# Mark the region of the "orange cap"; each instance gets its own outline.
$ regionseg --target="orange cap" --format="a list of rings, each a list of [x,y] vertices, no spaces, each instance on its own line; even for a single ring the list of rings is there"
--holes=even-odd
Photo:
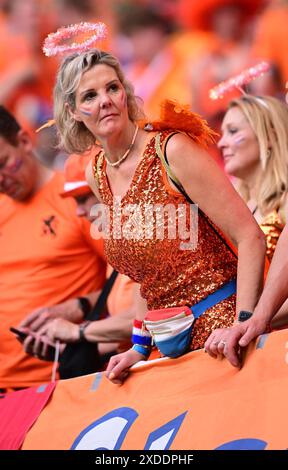
[[[91,159],[91,153],[83,155],[79,155],[73,154],[69,156],[65,163],[64,170],[65,180],[64,187],[64,191],[60,193],[62,197],[67,197],[83,195],[92,192],[85,178],[85,171],[87,166]]]

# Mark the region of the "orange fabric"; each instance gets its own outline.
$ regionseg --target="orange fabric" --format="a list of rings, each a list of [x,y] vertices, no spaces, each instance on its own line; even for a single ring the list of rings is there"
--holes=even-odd
[[[12,32],[8,25],[1,21],[0,36],[0,82],[4,87],[13,85],[4,99],[3,104],[15,115],[22,124],[26,123],[31,127],[35,124],[35,120],[40,119],[52,110],[52,92],[55,80],[56,73],[59,62],[53,58],[47,59],[41,51],[36,52],[29,42],[25,34],[15,31]]]
[[[280,71],[282,84],[284,88],[288,78],[288,68],[287,51],[288,31],[287,27],[288,19],[288,6],[286,5],[279,6],[269,9],[260,17],[256,31],[256,35],[254,44],[252,48],[252,54],[259,59],[265,59],[270,61],[279,67]]]
[[[256,347],[252,342],[245,356],[245,364],[241,370],[234,368],[225,360],[214,360],[202,351],[195,351],[176,359],[161,359],[157,361],[144,363],[131,371],[131,375],[123,385],[117,386],[108,381],[103,374],[96,374],[58,382],[51,401],[47,405],[34,425],[27,435],[22,450],[32,450],[69,449],[78,442],[78,448],[98,449],[151,449],[154,441],[156,445],[153,449],[213,449],[230,442],[236,449],[237,441],[247,439],[254,450],[257,443],[267,450],[280,449],[287,449],[287,423],[288,417],[287,394],[288,381],[287,366],[287,329],[258,338]],[[90,440],[85,431],[90,432]]]
[[[141,97],[144,102],[144,110],[149,120],[159,118],[159,105],[168,97],[184,103],[191,103],[192,99],[191,94],[191,88],[188,77],[188,71],[189,63],[201,55],[210,39],[209,33],[197,32],[192,33],[180,33],[171,37],[164,48],[154,58],[150,64],[139,63],[136,56],[136,62],[126,72],[127,76],[135,88],[136,95]]]
[[[206,147],[210,144],[214,143],[214,139],[217,134],[208,126],[207,121],[197,114],[190,111],[190,106],[181,104],[177,101],[169,99],[165,99],[161,104],[160,111],[160,120],[150,122],[154,131],[161,131],[169,129],[177,129],[177,131],[182,131],[187,133],[194,142],[201,146]]]
[[[224,114],[230,101],[235,98],[241,96],[241,92],[235,88],[226,93],[221,99],[213,100],[209,97],[210,90],[221,82],[238,74],[249,65],[248,50],[246,46],[236,42],[230,41],[224,41],[220,39],[214,34],[214,39],[211,34],[211,41],[207,45],[206,49],[198,61],[194,62],[192,71],[195,75],[192,80],[193,88],[193,100],[192,104],[196,107],[197,111],[206,118],[211,126],[215,127],[218,123],[210,120],[221,121],[221,113]],[[215,129],[218,133],[218,128]]]
[[[179,190],[174,189],[171,185],[171,183],[166,170],[162,161],[161,170],[162,176],[165,188],[167,192],[174,196],[179,196]],[[233,245],[227,237],[222,233],[221,232],[221,237],[224,239],[226,244],[230,247],[231,251],[235,253],[236,256],[238,256],[238,252],[237,247]],[[162,144],[162,148],[163,156],[165,151],[166,142],[169,137],[169,135],[168,135]],[[209,133],[206,137],[208,138]],[[212,135],[209,137],[212,138]]]
[[[114,283],[110,293],[107,300],[107,308],[110,316],[114,316],[123,313],[128,312],[132,310],[133,302],[133,298],[134,288],[135,284],[129,277],[119,273]],[[118,344],[117,351],[120,353],[128,350],[132,346],[131,342],[129,339],[122,341]],[[111,275],[112,271],[112,267],[108,265],[107,272],[107,278]],[[132,335],[132,326],[131,328],[131,337]]]
[[[9,330],[9,326],[15,326],[28,314],[39,307],[50,306],[101,288],[106,278],[106,265],[103,255],[103,240],[93,240],[90,235],[90,225],[86,219],[76,217],[76,205],[73,199],[63,199],[59,194],[63,187],[64,179],[62,174],[55,174],[51,180],[34,196],[26,202],[16,202],[6,196],[0,196],[0,318],[1,330],[0,353],[0,388],[29,386],[51,380],[51,363],[38,360],[25,354],[15,337]]]
[[[131,232],[120,232],[122,236],[113,237],[112,229],[115,221],[115,212],[113,208],[113,198],[106,172],[106,164],[102,154],[96,156],[95,167],[97,171],[98,186],[102,201],[109,208],[110,236],[105,239],[105,250],[109,263],[120,272],[126,274],[141,285],[141,295],[147,302],[148,310],[187,305],[194,305],[237,276],[237,259],[225,245],[222,238],[217,235],[207,217],[200,213],[197,219],[197,241],[192,250],[188,249],[181,249],[181,240],[179,231],[170,238],[166,236],[168,232],[168,217],[164,217],[161,223],[164,237],[157,237],[156,226],[156,218],[153,216],[148,219],[150,237],[145,237],[144,217],[141,212],[124,214],[123,208],[126,203],[139,207],[154,207],[159,204],[163,207],[174,207],[176,212],[179,204],[183,204],[188,230],[193,229],[193,222],[190,216],[190,206],[182,194],[174,195],[166,191],[162,175],[162,163],[156,152],[154,135],[148,143],[136,169],[131,184],[121,200],[121,228],[132,227],[134,231],[131,237]],[[209,309],[197,320],[193,330],[192,349],[201,348],[213,329],[231,326],[235,316],[235,295]],[[165,131],[160,134],[161,145],[170,131]],[[193,244],[193,236],[189,239]],[[136,225],[139,232],[135,231]]]
[[[271,263],[280,236],[283,230],[286,222],[282,220],[278,210],[274,210],[265,216],[259,225],[261,229],[265,235],[266,243],[266,255],[270,263]]]
[[[27,74],[28,76],[28,70],[32,68],[32,58],[27,43],[22,35],[14,35],[12,36],[4,29],[0,31],[0,84],[5,88],[7,85],[9,90],[9,85],[15,83],[14,87],[5,95],[3,103],[8,109],[15,111],[16,103],[20,98],[20,96],[30,93],[32,84],[26,79],[25,84],[22,78],[18,80],[15,78]],[[13,51],[13,60],[11,60],[11,51]],[[23,116],[21,116],[21,123],[23,120]],[[9,47],[7,47],[7,42],[9,43]],[[23,121],[26,121],[25,116]]]
[[[28,45],[23,36],[18,34],[12,35],[2,22],[2,18],[1,18],[0,41],[0,64],[1,76],[6,69],[10,70],[17,69],[18,64],[28,65],[28,63],[31,58],[29,49]],[[11,49],[15,55],[14,56],[12,62],[11,61]],[[7,47],[7,42],[9,42],[9,47]]]
[[[249,17],[257,13],[264,4],[266,0],[203,0],[191,3],[191,0],[178,0],[177,17],[180,22],[184,27],[194,29],[207,29],[211,28],[211,18],[214,12],[218,9],[225,6],[239,6],[241,9],[242,17],[242,21],[247,21]]]
[[[141,294],[147,300],[148,308],[153,309],[172,307],[182,305],[193,305],[227,282],[236,277],[237,263],[235,258],[211,228],[207,224],[206,218],[200,214],[198,221],[198,240],[197,249],[189,250],[182,250],[178,232],[174,238],[168,239],[157,238],[154,217],[149,220],[153,237],[145,238],[142,219],[137,219],[138,228],[137,237],[127,236],[113,237],[112,229],[115,218],[113,211],[113,197],[106,174],[105,161],[100,153],[96,158],[95,167],[97,171],[98,187],[103,203],[109,207],[110,213],[110,236],[104,241],[107,258],[111,265],[120,272],[126,274],[141,285]],[[143,156],[140,160],[129,188],[121,200],[121,210],[125,204],[151,205],[160,204],[164,205],[171,204],[175,207],[179,203],[184,204],[190,211],[188,203],[182,194],[173,195],[166,192],[164,182],[162,178],[162,165],[155,148],[155,136],[153,136],[145,147]],[[134,213],[131,218],[122,212],[121,224],[129,224],[135,228]],[[165,131],[160,134],[161,144],[170,132]],[[167,220],[162,224],[167,231]],[[192,220],[188,217],[188,225]]]
[[[133,288],[135,284],[130,278],[119,273],[112,288],[111,292],[108,297],[107,303],[108,311],[111,316],[114,316],[122,312],[130,310],[133,302]]]

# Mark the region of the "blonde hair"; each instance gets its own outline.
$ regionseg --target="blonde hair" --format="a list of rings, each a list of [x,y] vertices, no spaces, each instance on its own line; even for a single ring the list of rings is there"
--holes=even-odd
[[[258,140],[260,154],[261,174],[258,181],[256,202],[260,212],[264,215],[275,209],[279,209],[283,204],[287,193],[288,179],[288,108],[286,104],[275,98],[266,96],[262,97],[258,97],[250,95],[245,95],[240,98],[231,101],[228,108],[235,107],[239,107],[247,119]],[[239,190],[243,198],[247,201],[249,198],[249,192],[248,187],[242,180],[239,186]]]
[[[76,53],[69,56],[64,59],[59,69],[54,90],[54,117],[58,131],[59,147],[63,147],[68,153],[82,153],[91,148],[95,143],[95,137],[82,122],[75,120],[69,111],[68,104],[72,111],[75,109],[75,102],[76,92],[83,74],[98,64],[104,64],[114,69],[126,92],[129,119],[133,121],[144,117],[139,103],[139,99],[135,96],[133,87],[125,78],[118,60],[111,54],[96,49],[92,49],[83,53]]]

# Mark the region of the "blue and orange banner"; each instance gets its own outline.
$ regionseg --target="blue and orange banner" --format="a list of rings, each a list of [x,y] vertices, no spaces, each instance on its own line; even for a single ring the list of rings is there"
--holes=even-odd
[[[133,369],[130,376],[123,386],[111,384],[102,373],[59,382],[51,399],[27,435],[22,449],[94,449],[150,450],[169,449],[173,450],[202,449],[288,449],[287,423],[288,419],[288,329],[259,337],[256,343],[251,345],[246,354],[244,367],[240,370],[234,368],[225,360],[214,360],[202,351],[195,351],[176,359],[161,359],[145,363]]]

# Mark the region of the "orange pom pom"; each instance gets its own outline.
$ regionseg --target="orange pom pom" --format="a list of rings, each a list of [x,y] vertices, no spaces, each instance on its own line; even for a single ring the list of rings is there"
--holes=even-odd
[[[190,111],[189,105],[183,105],[173,100],[167,99],[161,103],[160,120],[147,123],[146,124],[145,128],[152,131],[177,130],[184,132],[189,135],[191,139],[201,146],[206,147],[215,142],[216,133],[208,126],[207,121],[202,118],[197,114]]]

